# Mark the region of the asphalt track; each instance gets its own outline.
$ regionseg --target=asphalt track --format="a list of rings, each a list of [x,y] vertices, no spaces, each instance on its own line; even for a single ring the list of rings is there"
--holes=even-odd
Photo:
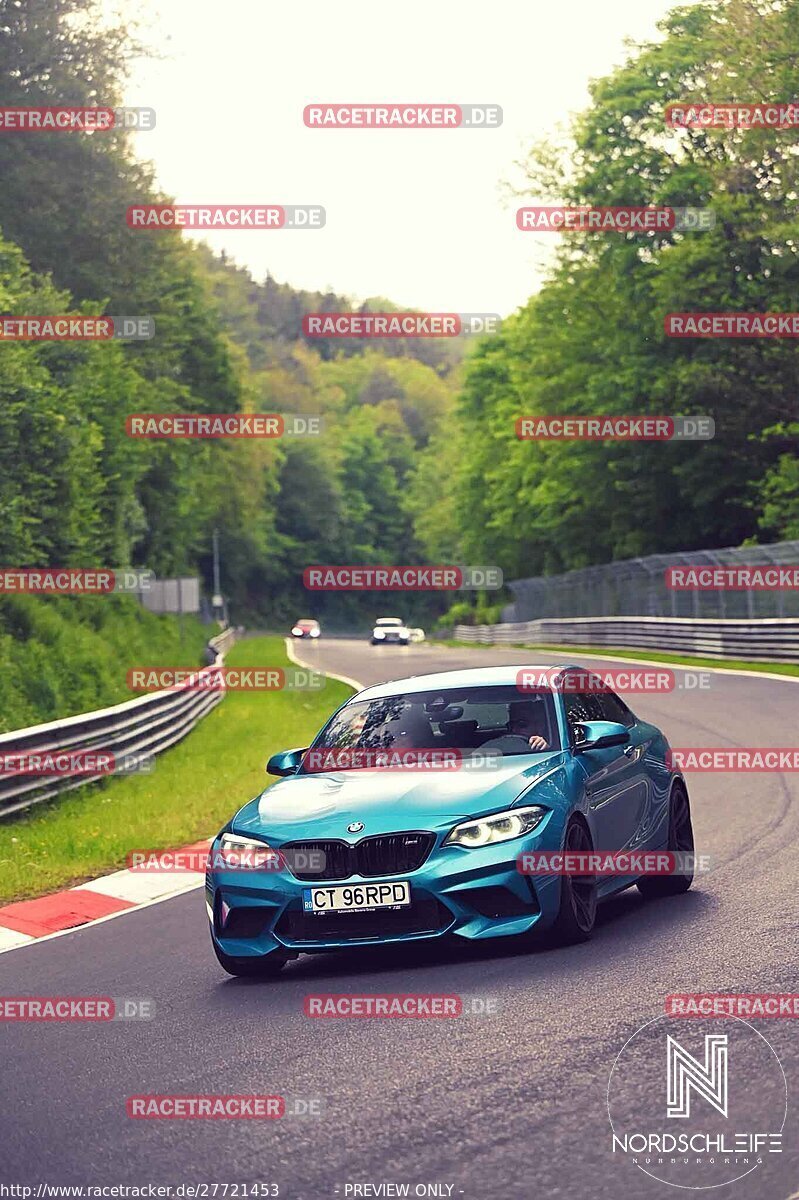
[[[211,957],[202,894],[193,892],[96,925],[0,955],[0,994],[152,997],[156,1012],[152,1021],[100,1024],[5,1023],[0,1029],[2,1100],[0,1119],[0,1183],[101,1184],[278,1182],[281,1197],[307,1200],[356,1194],[344,1185],[398,1183],[444,1185],[438,1194],[480,1200],[564,1197],[667,1197],[679,1194],[611,1152],[606,1097],[609,1072],[621,1047],[636,1029],[663,1011],[664,997],[671,992],[797,992],[799,778],[795,774],[699,774],[690,777],[697,848],[712,855],[715,869],[682,898],[646,903],[632,889],[604,908],[592,943],[523,953],[497,942],[476,952],[413,948],[300,958],[275,983],[230,980]],[[796,740],[799,683],[713,673],[709,690],[629,697],[637,712],[663,726],[673,745],[790,746]],[[552,660],[506,649],[372,648],[366,643],[332,641],[301,649],[305,659],[367,683],[458,666]],[[497,1015],[459,1020],[313,1020],[303,1016],[303,997],[313,992],[455,992],[496,999]],[[144,1093],[264,1093],[324,1100],[324,1115],[267,1121],[136,1121],[126,1117],[125,1096]],[[775,1019],[757,1023],[781,1060],[790,1088],[784,1152],[739,1182],[710,1195],[785,1200],[799,1189],[799,1021]],[[762,1095],[763,1079],[738,1077],[729,1086]]]

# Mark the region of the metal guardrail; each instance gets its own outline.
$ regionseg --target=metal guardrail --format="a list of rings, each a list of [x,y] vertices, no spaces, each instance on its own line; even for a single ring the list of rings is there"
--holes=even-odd
[[[734,658],[751,661],[799,662],[799,619],[775,619],[733,620],[654,617],[630,617],[616,616],[534,620],[496,625],[456,626],[453,635],[458,640],[480,644],[526,643],[646,649],[711,658]]]
[[[116,760],[159,754],[179,741],[224,698],[224,690],[191,690],[184,686],[158,691],[106,708],[0,735],[0,753],[39,753],[107,751],[113,753]],[[99,772],[80,776],[56,775],[0,774],[0,818],[107,776]],[[234,629],[228,629],[208,641],[208,650],[215,660],[206,667],[197,669],[197,674],[209,678],[219,673],[226,653],[235,639]]]
[[[606,563],[558,574],[510,581],[508,585],[515,600],[502,611],[502,619],[510,623],[539,619],[644,615],[675,618],[734,620],[799,617],[799,592],[788,590],[671,590],[666,586],[665,574],[668,567],[781,566],[799,564],[799,540],[712,550],[676,552]]]

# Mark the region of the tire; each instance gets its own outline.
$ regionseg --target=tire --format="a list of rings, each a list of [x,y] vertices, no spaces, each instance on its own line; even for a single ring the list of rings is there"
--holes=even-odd
[[[259,978],[269,978],[276,977],[284,967],[287,961],[286,957],[278,951],[273,951],[267,955],[250,958],[240,958],[229,956],[219,948],[214,937],[212,943],[215,954],[220,964],[227,973],[236,977]]]
[[[694,852],[694,841],[688,793],[682,784],[676,782],[671,792],[669,811],[669,829],[667,850],[677,852]],[[693,870],[687,873],[662,876],[645,876],[638,880],[637,885],[639,891],[644,897],[653,899],[682,894],[688,891],[693,881]]]
[[[553,941],[561,945],[575,944],[591,939],[595,923],[597,904],[597,876],[572,876],[564,874],[561,878],[561,890],[559,910],[556,919],[549,932]],[[564,851],[593,851],[589,831],[582,821],[573,818],[567,827],[564,843]]]

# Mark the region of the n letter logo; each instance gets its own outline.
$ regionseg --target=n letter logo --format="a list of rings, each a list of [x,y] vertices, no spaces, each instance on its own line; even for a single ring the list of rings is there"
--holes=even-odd
[[[671,1035],[667,1036],[667,1117],[672,1118],[686,1118],[690,1116],[690,1093],[692,1088],[717,1110],[723,1117],[727,1118],[727,1035],[705,1035],[705,1062],[701,1063],[690,1054]]]

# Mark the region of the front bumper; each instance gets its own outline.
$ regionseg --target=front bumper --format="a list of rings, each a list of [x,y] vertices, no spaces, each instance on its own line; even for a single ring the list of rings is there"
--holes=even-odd
[[[468,940],[517,935],[550,924],[556,915],[560,896],[560,881],[556,876],[531,878],[516,870],[517,856],[524,851],[556,848],[560,835],[552,811],[535,832],[527,837],[476,849],[440,845],[445,833],[440,833],[427,860],[415,871],[384,875],[380,880],[354,875],[344,880],[318,880],[318,886],[356,885],[404,879],[410,882],[412,905],[406,908],[317,915],[303,913],[302,892],[314,884],[295,878],[289,871],[217,870],[206,875],[206,895],[215,941],[226,954],[235,957],[259,956],[280,948],[309,953],[367,945],[380,945],[454,935]]]

